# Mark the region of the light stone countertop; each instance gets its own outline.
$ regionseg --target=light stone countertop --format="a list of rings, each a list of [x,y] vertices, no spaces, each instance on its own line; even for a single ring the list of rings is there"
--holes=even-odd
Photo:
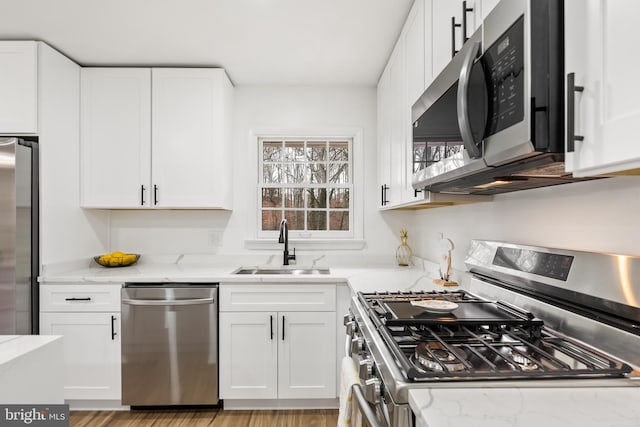
[[[240,267],[279,267],[280,258],[270,257],[248,259],[240,257],[206,257],[178,255],[174,257],[158,257],[140,261],[132,266],[117,268],[104,268],[91,261],[75,264],[65,269],[58,266],[45,268],[39,281],[46,284],[150,282],[166,283],[171,282],[186,282],[201,283],[210,282],[233,283],[347,283],[354,292],[366,292],[381,291],[446,289],[432,282],[438,275],[437,264],[415,258],[413,266],[405,267],[397,266],[385,259],[360,257],[354,257],[350,260],[343,257],[339,260],[321,256],[314,259],[302,260],[288,268],[330,268],[330,274],[302,275],[275,274],[261,275],[238,275],[232,273]]]
[[[0,366],[25,355],[33,351],[54,341],[62,338],[61,336],[47,335],[0,335]]]
[[[416,416],[416,427],[603,427],[640,427],[640,387],[604,387],[584,388],[493,388],[413,390],[409,392],[410,405]]]

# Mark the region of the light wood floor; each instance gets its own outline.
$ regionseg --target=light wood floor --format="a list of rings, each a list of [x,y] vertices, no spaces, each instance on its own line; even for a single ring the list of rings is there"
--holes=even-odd
[[[150,410],[114,411],[70,411],[70,427],[135,427],[142,426],[165,427],[264,427],[336,427],[338,418],[338,410],[299,410],[229,411],[213,409],[205,410]]]

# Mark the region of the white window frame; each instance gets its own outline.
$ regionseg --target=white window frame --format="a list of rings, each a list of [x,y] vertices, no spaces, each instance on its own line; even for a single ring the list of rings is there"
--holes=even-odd
[[[364,160],[363,131],[359,128],[348,128],[346,129],[325,129],[283,130],[255,129],[250,131],[250,140],[253,147],[255,161],[252,174],[256,183],[252,220],[250,229],[254,230],[245,242],[245,247],[249,249],[271,249],[280,247],[277,242],[278,231],[262,231],[261,179],[259,175],[262,171],[262,152],[260,140],[351,140],[350,165],[350,232],[327,231],[318,233],[293,230],[289,231],[290,244],[302,249],[318,250],[335,249],[361,250],[366,246],[363,238],[364,222]]]
[[[330,223],[328,215],[331,210],[328,205],[324,208],[318,209],[307,208],[306,204],[301,208],[287,208],[283,206],[276,209],[262,207],[262,189],[272,187],[283,189],[301,188],[306,189],[348,189],[350,199],[353,192],[353,176],[352,172],[353,166],[353,138],[321,137],[307,137],[303,138],[293,137],[281,138],[259,137],[258,141],[260,154],[258,166],[259,170],[258,179],[258,204],[260,211],[260,223],[258,233],[259,237],[267,238],[276,236],[279,231],[267,230],[262,230],[261,213],[265,210],[282,211],[286,210],[304,212],[306,225],[308,212],[318,210],[326,212],[327,216],[327,227]],[[312,183],[308,182],[298,183],[263,183],[264,151],[263,142],[277,142],[286,144],[288,142],[303,142],[305,146],[309,142],[348,142],[348,161],[343,163],[348,163],[348,174],[347,183],[329,183],[329,160],[318,162],[289,162],[292,164],[305,165],[309,163],[322,164],[326,165],[327,179],[325,183]],[[349,217],[348,230],[295,230],[289,229],[289,236],[296,235],[306,238],[353,238],[353,229],[354,215],[352,201],[349,199],[349,207],[345,209],[332,209],[336,211],[348,211]],[[281,160],[282,165],[288,163]]]

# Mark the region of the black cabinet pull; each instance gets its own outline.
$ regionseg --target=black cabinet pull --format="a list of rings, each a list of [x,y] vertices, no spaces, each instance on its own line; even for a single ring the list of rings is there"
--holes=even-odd
[[[141,206],[144,206],[145,202],[144,197],[145,189],[144,185],[141,185]]]
[[[584,137],[580,135],[575,135],[575,92],[584,92],[584,86],[575,86],[575,73],[567,73],[567,119],[566,128],[567,132],[566,149],[567,152],[575,152],[575,141],[583,141]]]
[[[285,338],[285,316],[282,316],[282,339],[284,342]]]
[[[71,298],[65,298],[65,301],[91,301],[91,298],[89,297],[79,298],[73,297]]]
[[[467,2],[466,0],[462,2],[462,35],[463,45],[469,38],[467,35],[467,13],[472,12],[473,12],[474,8],[472,7],[468,8],[467,6]]]
[[[154,205],[157,205],[158,203],[158,186],[154,184]]]
[[[270,338],[272,341],[274,337],[273,324],[273,315],[270,315]]]
[[[115,331],[115,325],[116,317],[112,315],[111,318],[111,339],[114,340],[115,340],[115,336],[118,334]]]
[[[387,190],[390,188],[385,184],[384,183],[381,187],[381,205],[384,206],[388,203],[387,196]]]
[[[456,50],[455,36],[455,32],[456,28],[461,27],[461,24],[455,22],[455,17],[451,17],[451,35],[452,41],[451,39],[452,45],[452,58],[457,54],[458,50]]]
[[[414,189],[414,197],[418,197],[418,193],[421,193],[425,190],[421,189]]]

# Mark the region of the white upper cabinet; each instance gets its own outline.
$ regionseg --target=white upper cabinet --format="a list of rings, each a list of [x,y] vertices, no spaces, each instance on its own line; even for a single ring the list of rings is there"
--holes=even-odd
[[[150,207],[151,157],[151,70],[142,68],[83,68],[81,72],[81,168],[82,172],[81,189],[82,206],[120,208]]]
[[[137,68],[87,68],[82,70],[81,139],[81,206],[89,208],[208,208],[231,209],[231,147],[232,86],[223,69],[198,69],[176,68],[159,69]]]
[[[37,42],[31,41],[0,41],[0,134],[10,135],[27,134],[36,134],[38,130],[37,97],[38,99],[38,49]]]
[[[482,0],[481,4],[482,10],[481,9],[482,15],[482,16],[483,21],[484,19],[493,9],[499,2],[501,0]],[[479,21],[478,26],[480,23]],[[477,0],[476,3],[478,3]]]
[[[635,40],[628,31],[636,26],[636,18],[640,12],[640,2],[629,0],[565,0],[565,71],[567,75],[567,145],[566,168],[577,176],[588,176],[618,174],[637,174],[640,170],[640,146],[637,142],[637,126],[640,121],[640,83],[637,78],[640,67],[640,58],[635,53]],[[570,93],[569,82],[572,77],[577,90]]]
[[[455,52],[460,50],[465,40],[478,28],[481,23],[482,10],[481,0],[469,0],[465,1],[453,0],[431,0],[432,12],[431,10],[432,52],[432,66],[433,64],[432,74],[434,79],[451,60]],[[466,34],[464,34],[465,30],[466,24]]]
[[[411,137],[411,107],[424,90],[425,84],[425,44],[424,0],[416,0],[412,8],[378,85],[378,151],[379,161],[378,172],[381,189],[381,207],[389,208],[414,199],[414,194],[411,185],[412,164]]]
[[[155,207],[180,208],[231,208],[231,137],[230,122],[232,95],[232,87],[223,69],[193,69],[167,68],[152,70],[152,125],[153,145],[152,156],[153,198]]]

